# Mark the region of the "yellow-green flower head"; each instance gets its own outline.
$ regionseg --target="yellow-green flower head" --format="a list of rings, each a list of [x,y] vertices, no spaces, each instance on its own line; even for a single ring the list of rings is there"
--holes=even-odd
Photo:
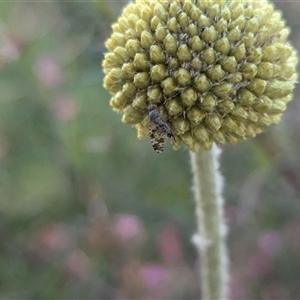
[[[112,26],[113,33],[106,43],[108,51],[103,62],[105,75],[104,86],[112,95],[110,103],[115,111],[123,113],[122,122],[136,125],[139,139],[148,135],[149,121],[148,105],[154,104],[163,120],[168,123],[174,136],[173,146],[176,150],[183,143],[194,152],[200,149],[210,149],[213,143],[220,144],[227,142],[233,144],[240,140],[245,140],[261,132],[269,125],[278,123],[292,96],[292,92],[297,77],[296,72],[297,57],[295,49],[287,41],[289,30],[281,16],[268,1],[229,1],[225,0],[187,1],[138,1],[127,5],[117,23]]]

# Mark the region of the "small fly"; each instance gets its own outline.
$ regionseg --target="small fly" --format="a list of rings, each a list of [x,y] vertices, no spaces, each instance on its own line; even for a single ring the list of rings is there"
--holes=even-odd
[[[157,106],[151,103],[148,107],[148,111],[150,119],[149,130],[149,134],[152,146],[154,150],[158,153],[162,153],[164,149],[167,138],[169,138],[175,141],[175,138],[168,123],[167,123],[163,121],[161,116],[157,109]]]

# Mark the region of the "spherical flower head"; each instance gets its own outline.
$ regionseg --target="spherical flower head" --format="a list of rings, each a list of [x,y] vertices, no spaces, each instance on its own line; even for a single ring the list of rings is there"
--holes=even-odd
[[[168,124],[174,137],[171,142],[175,150],[183,143],[191,150],[195,152],[201,149],[210,150],[213,143],[220,144],[227,142],[234,144],[239,140],[245,140],[262,132],[268,125],[278,123],[290,100],[297,77],[296,71],[297,59],[296,51],[287,40],[290,32],[281,16],[268,1],[227,1],[223,0],[197,1],[138,1],[127,5],[117,23],[112,26],[113,33],[106,43],[108,51],[103,62],[105,75],[104,86],[112,95],[110,103],[114,110],[123,114],[122,122],[136,125],[139,139],[149,135],[149,120],[148,105],[155,105],[162,120]]]

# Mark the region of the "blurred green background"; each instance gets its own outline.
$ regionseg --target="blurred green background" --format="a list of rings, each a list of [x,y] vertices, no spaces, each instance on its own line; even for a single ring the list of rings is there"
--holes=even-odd
[[[0,2],[0,272],[0,299],[196,299],[200,295],[198,270],[201,265],[191,239],[196,227],[192,194],[188,151],[182,147],[174,153],[169,145],[162,156],[153,151],[149,140],[137,140],[135,129],[121,123],[121,116],[113,112],[109,105],[109,96],[102,86],[103,76],[101,64],[105,50],[104,42],[111,32],[110,25],[118,16],[124,2]],[[231,274],[230,299],[300,299],[300,120],[299,87],[281,123],[251,141],[223,147],[222,168],[226,183],[224,194],[226,201],[226,216],[229,229],[228,244],[231,260]],[[300,2],[275,2],[292,29],[291,40],[297,49],[300,45]]]

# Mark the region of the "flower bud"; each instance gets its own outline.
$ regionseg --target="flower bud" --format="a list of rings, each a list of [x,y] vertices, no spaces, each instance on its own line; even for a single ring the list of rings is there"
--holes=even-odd
[[[105,74],[104,86],[112,95],[110,104],[114,110],[123,114],[122,122],[135,125],[139,139],[148,135],[150,121],[148,109],[150,104],[155,104],[161,122],[166,122],[174,138],[171,142],[174,149],[178,149],[182,143],[194,152],[200,149],[210,150],[213,143],[220,144],[227,143],[234,144],[252,137],[261,132],[268,126],[279,122],[288,102],[292,99],[292,94],[297,77],[296,69],[297,61],[297,53],[288,41],[289,31],[281,15],[268,1],[227,1],[223,0],[195,1],[145,1],[137,0],[125,7],[121,16],[112,27],[112,34],[105,44],[107,51],[102,65]]]

